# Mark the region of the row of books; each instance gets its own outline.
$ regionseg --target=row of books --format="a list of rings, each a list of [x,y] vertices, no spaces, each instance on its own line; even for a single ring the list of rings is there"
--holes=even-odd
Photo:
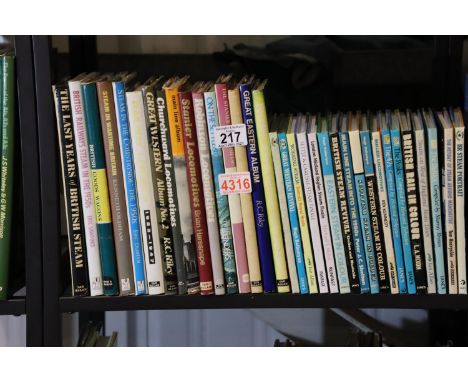
[[[285,293],[466,293],[466,274],[464,228],[464,126],[460,110],[370,113],[340,113],[323,115],[267,116],[264,95],[265,82],[248,76],[236,82],[231,76],[222,76],[215,82],[190,83],[188,77],[161,78],[153,77],[140,85],[131,72],[108,75],[89,73],[54,86],[68,228],[73,295],[207,294],[280,292]]]
[[[15,95],[15,72],[14,57],[10,51],[6,49],[0,49],[0,154],[1,158],[0,173],[0,300],[6,300],[7,296],[11,237],[11,224],[13,203],[12,199],[13,193],[13,159],[14,155]]]

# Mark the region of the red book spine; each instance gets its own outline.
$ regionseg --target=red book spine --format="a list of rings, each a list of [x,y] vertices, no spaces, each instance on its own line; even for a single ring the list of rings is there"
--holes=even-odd
[[[182,115],[182,122],[187,176],[192,212],[192,221],[194,232],[196,245],[201,294],[207,295],[214,293],[212,268],[211,259],[209,248],[208,228],[205,207],[198,146],[193,105],[191,92],[188,91],[179,93],[180,106]]]

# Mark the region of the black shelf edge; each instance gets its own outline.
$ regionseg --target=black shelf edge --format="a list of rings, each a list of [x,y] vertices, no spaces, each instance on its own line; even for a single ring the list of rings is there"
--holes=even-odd
[[[25,306],[26,306],[24,298],[14,298],[12,299],[6,300],[4,301],[0,301],[0,315],[21,315],[25,314],[26,310]]]
[[[224,296],[202,296],[198,295],[168,296],[138,296],[110,297],[60,297],[60,308],[61,312],[104,311],[149,310],[194,309],[230,309],[285,308],[350,308],[437,309],[453,309],[468,310],[468,296],[464,295],[347,295],[333,294],[313,295],[279,294],[263,294],[259,295],[251,294],[239,295]]]

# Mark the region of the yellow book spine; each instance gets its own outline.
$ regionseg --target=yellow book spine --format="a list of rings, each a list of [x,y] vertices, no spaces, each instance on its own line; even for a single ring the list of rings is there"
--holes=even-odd
[[[172,152],[173,156],[184,157],[184,145],[182,128],[180,112],[179,105],[178,88],[169,88],[165,90],[166,98],[167,110],[171,142],[172,148]]]

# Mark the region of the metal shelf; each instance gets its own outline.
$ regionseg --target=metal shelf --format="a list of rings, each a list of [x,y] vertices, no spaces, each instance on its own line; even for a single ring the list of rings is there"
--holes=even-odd
[[[13,298],[13,299],[2,301],[0,301],[0,315],[21,315],[26,313],[26,308],[25,299],[23,298]]]

